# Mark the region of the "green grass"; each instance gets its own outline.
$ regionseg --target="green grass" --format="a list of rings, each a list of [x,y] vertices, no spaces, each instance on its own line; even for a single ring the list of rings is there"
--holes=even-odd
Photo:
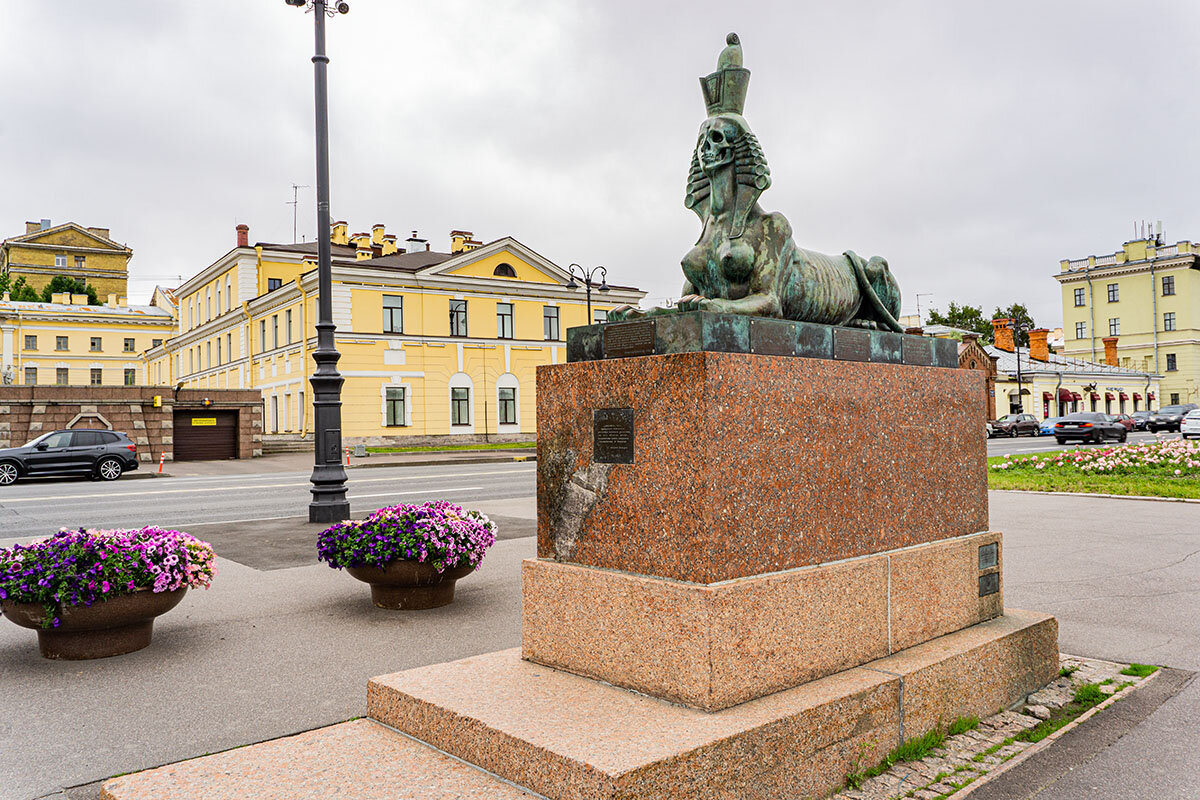
[[[418,446],[404,447],[370,446],[366,448],[369,453],[382,454],[428,452],[439,452],[485,450],[532,449],[537,447],[536,442],[507,442],[501,443],[465,444],[436,446]]]
[[[1200,477],[1195,476],[1167,477],[1160,475],[1139,476],[1135,475],[1096,474],[1048,468],[1040,471],[1012,470],[994,470],[988,469],[989,488],[1000,490],[1014,490],[1105,494],[1200,499]],[[989,465],[1004,461],[1003,457],[989,458]]]
[[[1078,665],[1072,665],[1070,666],[1065,666],[1060,669],[1058,673],[1059,677],[1068,677],[1078,671],[1079,667]]]
[[[1157,666],[1133,663],[1118,673],[1122,675],[1140,677],[1146,677],[1157,671],[1160,668]]]
[[[980,720],[974,717],[961,717],[952,724],[946,731],[946,736],[951,737],[965,733],[978,727]]]
[[[1018,734],[1015,739],[1023,742],[1036,743],[1062,728],[1090,709],[1110,697],[1100,689],[1101,684],[1087,683],[1077,687],[1073,699],[1061,708],[1053,710],[1050,719],[1042,721],[1037,725]]]
[[[966,717],[957,719],[945,730],[939,725],[922,736],[909,739],[887,755],[879,764],[864,770],[858,768],[858,762],[846,778],[846,787],[854,789],[858,789],[868,780],[882,774],[898,763],[918,761],[926,757],[944,744],[947,737],[947,731],[955,731],[961,733],[975,728],[979,723],[978,718]],[[859,761],[867,748],[863,746]]]

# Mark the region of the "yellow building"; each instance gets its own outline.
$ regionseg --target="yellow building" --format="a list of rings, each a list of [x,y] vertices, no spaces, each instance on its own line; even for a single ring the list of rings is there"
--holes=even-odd
[[[466,231],[452,231],[450,252],[436,252],[414,233],[401,248],[381,224],[368,233],[350,235],[345,222],[333,224],[332,302],[342,377],[342,434],[347,443],[383,443],[400,438],[495,435],[520,439],[536,433],[535,367],[565,360],[566,328],[589,323],[583,290],[566,288],[568,272],[510,237],[483,244]],[[311,352],[316,345],[316,244],[249,244],[246,226],[238,226],[236,247],[173,291],[179,310],[177,335],[145,354],[148,379],[157,384],[179,384],[186,388],[247,388],[263,392],[265,434],[309,434],[311,426]],[[593,319],[602,319],[612,306],[637,303],[645,292],[629,287],[612,286],[605,294],[593,293]]]
[[[88,305],[86,295],[55,294],[51,303],[12,301],[6,293],[0,300],[0,374],[4,383],[24,385],[48,384],[105,386],[144,385],[146,381],[142,352],[159,346],[176,332],[172,309],[155,305],[126,306],[121,298],[110,296],[106,305]]]
[[[1104,357],[1106,343],[1115,346],[1116,363],[1123,368],[1162,375],[1162,390],[1158,400],[1162,405],[1200,401],[1200,244],[1184,240],[1167,246],[1161,234],[1127,242],[1116,253],[1062,261],[1056,278],[1061,285],[1064,326],[1063,356],[1099,361]]]
[[[25,235],[7,238],[0,243],[0,273],[9,273],[15,281],[23,276],[27,285],[40,292],[55,276],[64,275],[82,281],[86,286],[94,288],[101,299],[111,294],[122,297],[127,294],[128,265],[132,255],[132,249],[111,240],[108,228],[84,227],[72,222],[53,226],[49,219],[36,222],[27,222]]]

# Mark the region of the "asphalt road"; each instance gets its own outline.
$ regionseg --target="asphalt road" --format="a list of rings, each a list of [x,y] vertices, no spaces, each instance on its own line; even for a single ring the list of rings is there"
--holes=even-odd
[[[245,521],[306,515],[309,501],[309,471],[216,477],[145,479],[128,478],[109,483],[77,478],[63,478],[26,481],[0,488],[0,539],[50,535],[61,527],[134,527],[152,523],[167,527],[186,528],[189,524]],[[352,514],[359,515],[384,505],[440,498],[466,504],[492,499],[532,495],[535,490],[535,463],[516,463],[384,468],[351,470],[348,480]]]
[[[1059,445],[1053,436],[999,438],[987,440],[988,457],[1009,454],[1013,455],[1040,452],[1096,446],[1089,444],[1082,445],[1077,442],[1072,442],[1067,445]],[[1131,432],[1128,437],[1128,443],[1142,443],[1165,439],[1179,439],[1179,433],[1167,433]],[[1110,446],[1116,442],[1107,442]]]

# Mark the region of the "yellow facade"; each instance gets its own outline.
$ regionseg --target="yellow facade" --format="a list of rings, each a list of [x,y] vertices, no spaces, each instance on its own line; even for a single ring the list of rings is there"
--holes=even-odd
[[[0,373],[6,382],[22,385],[41,384],[126,386],[148,383],[142,353],[160,344],[175,334],[175,323],[171,309],[157,306],[86,305],[86,296],[55,295],[52,303],[17,302],[0,298]]]
[[[25,235],[7,238],[0,245],[0,272],[7,272],[15,279],[24,277],[27,285],[40,292],[55,276],[63,275],[83,281],[87,286],[95,288],[102,302],[109,294],[123,299],[127,292],[128,265],[132,255],[131,249],[111,240],[109,229],[84,227],[71,222],[52,227],[47,219],[40,222],[27,222]]]
[[[1117,362],[1120,367],[1161,375],[1161,389],[1155,406],[1200,401],[1200,244],[1184,240],[1168,246],[1158,236],[1126,242],[1120,251],[1106,255],[1062,261],[1056,277],[1062,288],[1064,355],[1096,361],[1105,360],[1104,337],[1116,336]]]
[[[510,237],[449,253],[427,252],[421,244],[408,253],[394,251],[380,225],[364,242],[346,234],[345,222],[334,225],[333,306],[342,388],[342,436],[349,443],[380,443],[415,437],[502,435],[517,437],[536,433],[535,370],[538,365],[565,361],[566,328],[590,323],[583,291],[566,289],[570,277],[562,269]],[[146,355],[147,372],[154,383],[180,383],[186,388],[257,388],[263,393],[265,434],[309,434],[312,422],[310,375],[315,344],[316,298],[315,245],[259,245],[237,247],[174,291],[180,308],[178,335]],[[636,304],[645,294],[638,289],[614,287],[608,294],[593,294],[593,318],[622,303]],[[466,306],[452,320],[451,307]]]

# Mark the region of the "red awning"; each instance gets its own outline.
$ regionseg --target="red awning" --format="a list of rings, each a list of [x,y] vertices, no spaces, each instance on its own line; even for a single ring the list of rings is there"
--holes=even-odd
[[[1133,399],[1136,401],[1141,401],[1142,399],[1141,394],[1137,392],[1133,393]]]
[[[1125,401],[1129,399],[1127,394],[1123,392],[1120,392],[1119,395],[1120,400]]]
[[[1060,388],[1058,391],[1058,401],[1068,402],[1072,400],[1072,392],[1065,388]]]
[[[1071,398],[1074,401],[1079,401],[1082,399],[1080,394],[1076,392],[1073,392]]]
[[[1100,395],[1095,392],[1091,392],[1090,396],[1092,400],[1099,400]]]
[[[1109,392],[1105,392],[1105,399],[1109,401],[1116,399],[1113,393]]]
[[[1147,398],[1150,402],[1156,399],[1155,393],[1151,392],[1147,394]]]
[[[1048,391],[1043,391],[1042,398],[1043,402],[1048,402],[1053,399],[1053,394]]]

